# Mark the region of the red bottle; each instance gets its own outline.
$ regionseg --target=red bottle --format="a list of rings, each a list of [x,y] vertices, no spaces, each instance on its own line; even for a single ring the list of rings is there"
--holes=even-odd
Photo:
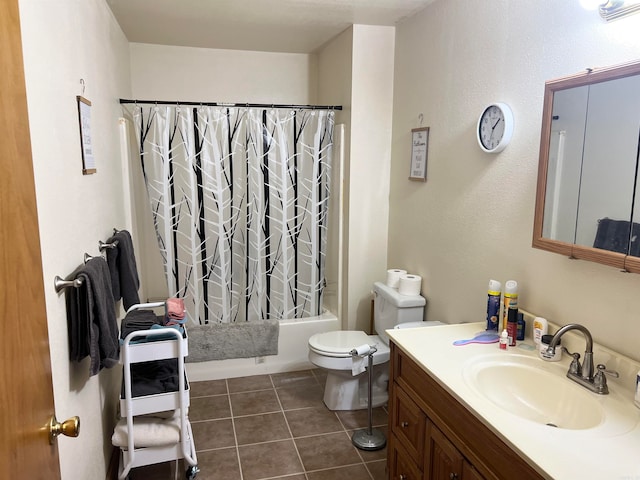
[[[517,324],[518,310],[517,305],[510,305],[508,310],[507,323],[507,331],[509,343],[509,346],[516,346],[517,328]]]

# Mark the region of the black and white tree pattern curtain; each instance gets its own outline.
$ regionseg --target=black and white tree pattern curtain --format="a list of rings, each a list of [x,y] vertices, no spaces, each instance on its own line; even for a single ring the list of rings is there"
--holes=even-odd
[[[325,263],[334,117],[332,110],[221,107],[217,106],[137,105],[132,110],[139,147],[140,159],[170,293],[185,299],[188,315],[195,323],[248,321],[262,319],[283,319],[313,316],[321,313],[325,280]]]

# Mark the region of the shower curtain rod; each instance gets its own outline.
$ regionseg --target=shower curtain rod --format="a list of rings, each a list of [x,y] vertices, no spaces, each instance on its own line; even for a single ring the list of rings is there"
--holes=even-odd
[[[341,111],[343,107],[340,105],[301,105],[279,104],[244,103],[207,102],[173,101],[147,100],[140,100],[120,99],[120,104],[137,104],[176,105],[199,106],[211,106],[234,107],[261,108],[277,108],[300,109],[325,110],[337,110]]]

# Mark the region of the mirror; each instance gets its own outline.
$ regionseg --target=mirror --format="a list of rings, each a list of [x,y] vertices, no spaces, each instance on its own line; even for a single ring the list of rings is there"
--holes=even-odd
[[[595,70],[590,69],[580,74],[546,82],[545,89],[533,239],[534,247],[576,258],[594,261],[640,274],[640,201],[636,202],[638,186],[638,169],[640,146],[640,62]]]

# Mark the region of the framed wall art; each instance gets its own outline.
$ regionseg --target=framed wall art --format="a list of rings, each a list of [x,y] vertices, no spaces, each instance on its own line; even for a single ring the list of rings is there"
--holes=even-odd
[[[91,114],[91,102],[82,96],[77,96],[79,126],[80,134],[82,157],[83,166],[82,173],[86,175],[92,174],[97,172],[93,151],[91,131],[90,112]]]
[[[419,128],[412,129],[411,134],[412,143],[411,148],[411,159],[409,180],[411,180],[427,182],[427,164],[428,154],[429,132],[429,127],[421,127]]]

